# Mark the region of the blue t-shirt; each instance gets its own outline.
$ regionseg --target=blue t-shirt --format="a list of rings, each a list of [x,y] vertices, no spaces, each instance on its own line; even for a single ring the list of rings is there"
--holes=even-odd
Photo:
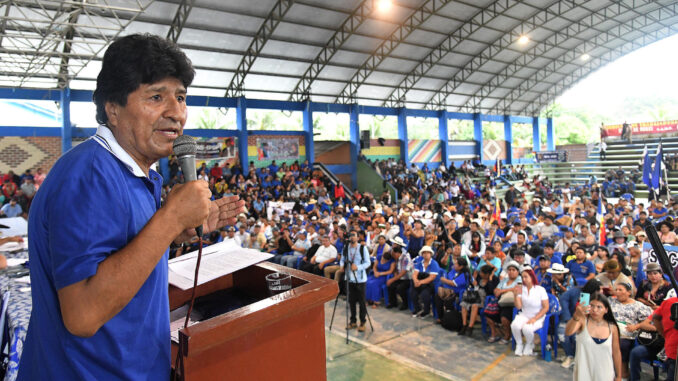
[[[4,204],[0,210],[3,212],[4,216],[12,218],[12,217],[16,217],[20,216],[23,212],[21,206],[17,203],[13,206],[9,203],[5,204],[5,206]]]
[[[551,293],[552,289],[552,279],[551,274],[547,273],[543,273],[539,270],[538,269],[535,273],[540,286],[541,286],[549,293]]]
[[[18,380],[109,380],[113,379],[144,380],[150,379],[167,380],[170,375],[170,350],[168,284],[168,250],[163,256],[133,299],[116,315],[103,325],[92,337],[82,338],[70,334],[63,323],[57,290],[94,276],[100,262],[127,245],[142,229],[160,206],[161,176],[151,169],[148,179],[136,165],[136,176],[130,163],[134,163],[128,155],[126,164],[118,158],[121,149],[108,130],[109,139],[104,143],[94,138],[80,144],[59,159],[36,194],[30,213],[29,230],[32,295],[32,311],[18,376]],[[112,145],[115,157],[109,150]]]
[[[572,260],[567,262],[566,266],[570,271],[578,286],[583,286],[587,282],[586,278],[589,274],[593,273],[595,276],[595,267],[591,261],[586,260],[582,263],[578,263],[576,260]]]
[[[446,273],[444,277],[455,282],[456,286],[454,286],[440,282],[444,289],[445,288],[454,290],[457,295],[461,295],[465,291],[467,284],[467,274],[462,272],[463,273],[458,273],[453,269]]]
[[[489,264],[492,264],[495,268],[494,275],[498,277],[499,277],[500,274],[502,269],[502,264],[501,260],[497,257],[494,257],[493,259],[489,261]],[[476,268],[478,270],[488,263],[485,259],[481,259]]]

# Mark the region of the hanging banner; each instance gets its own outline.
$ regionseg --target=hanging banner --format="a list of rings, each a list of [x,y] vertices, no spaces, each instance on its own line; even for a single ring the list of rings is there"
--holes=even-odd
[[[558,151],[551,151],[535,152],[535,157],[538,163],[558,162],[567,162],[568,158],[568,152],[560,150]]]
[[[196,163],[198,167],[204,162],[205,162],[209,169],[215,164],[223,166],[225,162],[232,164],[236,161],[237,150],[234,137],[214,137],[212,138],[196,138],[197,149],[196,152]]]
[[[670,121],[651,122],[635,123],[630,123],[629,125],[632,130],[632,135],[659,134],[678,132],[678,120],[674,120]],[[615,125],[603,126],[607,130],[608,136],[621,136],[623,124],[619,124]]]
[[[287,138],[278,138],[272,139],[259,137],[256,139],[257,155],[258,160],[275,160],[298,159],[299,155],[299,137]]]
[[[643,244],[643,250],[641,255],[641,259],[643,262],[644,267],[649,263],[659,263],[658,259],[651,244],[647,242]],[[663,245],[666,251],[670,261],[672,268],[675,269],[678,267],[678,246]]]

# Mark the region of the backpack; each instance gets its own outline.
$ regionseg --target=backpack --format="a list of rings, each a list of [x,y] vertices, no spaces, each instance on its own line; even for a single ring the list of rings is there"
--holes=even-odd
[[[453,331],[459,331],[462,327],[462,318],[461,313],[455,309],[446,310],[441,320],[441,324],[445,329]]]
[[[492,294],[488,299],[486,304],[484,308],[484,314],[487,315],[494,316],[500,313],[500,307],[498,303],[498,299],[494,296]]]

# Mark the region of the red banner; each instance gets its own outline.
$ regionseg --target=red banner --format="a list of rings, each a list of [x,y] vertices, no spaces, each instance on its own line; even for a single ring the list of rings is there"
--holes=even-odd
[[[628,124],[631,126],[633,135],[645,135],[652,134],[673,133],[678,132],[678,120],[673,120],[671,121],[654,122],[634,123]],[[608,136],[621,136],[622,127],[623,125],[620,124],[616,125],[611,125],[603,127],[607,130]]]

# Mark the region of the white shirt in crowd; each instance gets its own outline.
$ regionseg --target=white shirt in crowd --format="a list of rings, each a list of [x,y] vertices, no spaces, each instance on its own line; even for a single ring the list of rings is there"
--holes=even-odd
[[[527,317],[531,318],[537,315],[541,309],[543,300],[548,300],[548,295],[546,291],[543,287],[536,285],[538,286],[533,286],[529,292],[526,286],[522,286],[522,292],[521,296],[522,306],[522,312]]]
[[[330,259],[333,259],[337,257],[337,252],[336,248],[332,245],[330,245],[327,247],[324,246],[320,246],[316,252],[315,257],[315,262],[317,263],[321,263],[326,261]]]
[[[242,247],[242,243],[240,239],[237,235],[233,235],[235,236],[231,238],[229,237],[228,236],[223,239],[223,242],[236,245],[238,247]]]
[[[244,232],[241,234],[240,232],[236,232],[235,237],[239,239],[241,243],[240,246],[244,248],[249,241],[250,239],[250,234],[246,232]]]

